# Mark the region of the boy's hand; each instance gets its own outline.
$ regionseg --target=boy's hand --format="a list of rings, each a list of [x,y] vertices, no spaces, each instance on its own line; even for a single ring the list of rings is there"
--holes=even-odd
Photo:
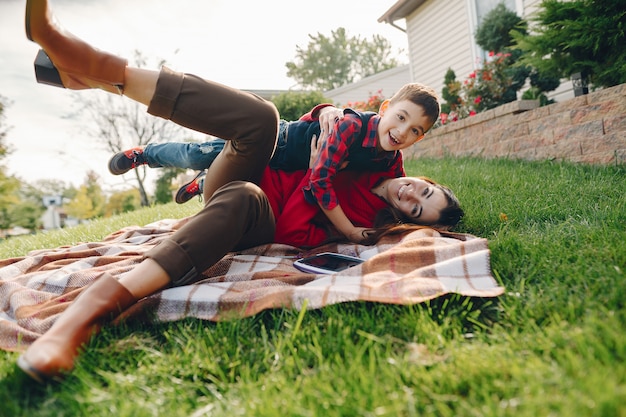
[[[319,115],[319,120],[321,132],[320,137],[323,139],[325,139],[332,134],[336,122],[344,117],[343,110],[335,107],[329,106],[321,109]]]
[[[352,231],[346,236],[350,241],[354,243],[369,244],[370,237],[374,232],[372,229],[360,227],[354,227]]]

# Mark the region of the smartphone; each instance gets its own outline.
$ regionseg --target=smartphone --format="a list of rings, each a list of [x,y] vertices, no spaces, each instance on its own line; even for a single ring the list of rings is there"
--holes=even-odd
[[[328,252],[324,252],[322,253],[308,257],[299,259],[294,262],[294,267],[304,272],[320,274],[330,274],[344,270],[364,262],[363,259],[351,256]]]

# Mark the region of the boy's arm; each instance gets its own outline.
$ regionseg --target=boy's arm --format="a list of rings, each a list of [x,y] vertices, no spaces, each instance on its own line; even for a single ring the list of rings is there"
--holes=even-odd
[[[314,107],[311,111],[300,117],[300,121],[308,122],[319,121],[322,138],[329,136],[332,133],[335,123],[341,119],[343,119],[344,113],[343,109],[340,109],[329,103],[321,104]]]
[[[360,243],[368,237],[367,231],[368,229],[360,227],[355,227],[351,221],[348,218],[338,202],[331,208],[325,208],[321,201],[318,199],[318,204],[323,212],[338,231],[351,241],[356,243]],[[323,147],[327,149],[328,145],[327,140],[318,140],[314,137],[311,143],[311,151],[310,166],[315,168],[319,163],[319,155]],[[334,166],[328,171],[332,171],[338,167]],[[332,178],[328,185],[332,188]],[[334,198],[334,191],[332,191],[333,196]],[[333,171],[332,177],[334,177],[334,173]]]
[[[325,209],[320,205],[321,209],[338,231],[348,238],[351,242],[360,243],[369,237],[369,232],[371,229],[360,227],[355,227],[345,214],[339,203],[334,208],[329,210]]]

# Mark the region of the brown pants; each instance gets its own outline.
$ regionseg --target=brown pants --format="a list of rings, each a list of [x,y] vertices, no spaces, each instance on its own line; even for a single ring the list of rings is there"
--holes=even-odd
[[[184,226],[146,254],[166,270],[174,285],[183,285],[199,279],[201,273],[222,258],[228,252],[271,242],[274,236],[275,220],[265,193],[256,185],[269,161],[274,150],[277,137],[279,116],[273,104],[253,94],[234,89],[187,74],[177,73],[163,67],[160,74],[154,96],[148,109],[149,113],[175,122],[185,127],[228,140],[227,144],[208,170],[204,185],[205,207]]]

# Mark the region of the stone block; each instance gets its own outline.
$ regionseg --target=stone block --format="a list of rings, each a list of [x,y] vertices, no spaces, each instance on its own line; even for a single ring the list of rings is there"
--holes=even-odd
[[[584,96],[575,97],[564,101],[551,104],[547,106],[548,110],[551,115],[561,113],[569,112],[574,109],[586,106],[588,104],[587,99],[588,95],[582,95]]]
[[[617,100],[617,101],[626,99],[626,84],[619,85],[595,91],[589,94],[588,95],[588,104],[594,104],[600,102],[612,100]]]
[[[623,136],[626,136],[626,113],[621,115],[604,117],[603,122],[604,129],[604,133],[607,134],[621,132]]]
[[[539,107],[539,100],[517,100],[494,108],[495,117],[500,117],[509,114],[516,114],[537,108]]]

